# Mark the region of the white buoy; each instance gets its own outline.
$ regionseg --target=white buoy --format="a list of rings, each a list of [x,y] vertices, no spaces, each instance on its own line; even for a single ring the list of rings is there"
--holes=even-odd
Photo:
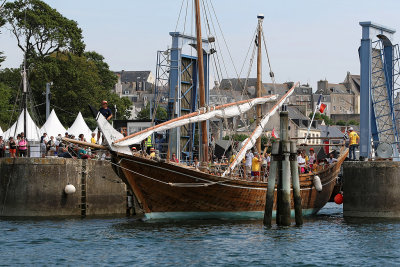
[[[317,176],[314,176],[313,181],[315,187],[318,192],[321,192],[322,190],[322,184],[319,176],[315,175]]]
[[[64,192],[67,194],[72,194],[76,192],[76,189],[74,185],[68,183],[65,187]]]

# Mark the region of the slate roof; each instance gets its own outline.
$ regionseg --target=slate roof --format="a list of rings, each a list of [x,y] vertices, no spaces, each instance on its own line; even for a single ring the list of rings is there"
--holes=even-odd
[[[265,95],[277,94],[281,96],[285,94],[293,85],[293,82],[289,82],[285,83],[280,84],[276,82],[275,87],[273,83],[263,83],[262,94]],[[238,91],[242,92],[245,85],[246,79],[244,78],[239,79],[235,78],[230,79],[222,79],[219,86],[219,90],[231,90]],[[246,93],[247,93],[252,97],[254,97],[257,80],[256,78],[249,78],[247,81]],[[303,89],[304,85],[299,88]]]
[[[120,75],[122,84],[123,83],[126,82],[137,82],[138,80],[140,81],[147,80],[151,72],[152,71],[123,71],[119,72],[114,72],[118,75]]]
[[[341,131],[337,126],[319,125],[318,128],[321,132],[321,137],[343,137],[344,135]]]
[[[302,113],[298,108],[290,106],[287,107],[289,118],[292,119],[309,120],[309,118]]]

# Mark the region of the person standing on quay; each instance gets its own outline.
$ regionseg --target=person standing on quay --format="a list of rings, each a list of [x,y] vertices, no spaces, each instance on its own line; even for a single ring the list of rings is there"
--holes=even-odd
[[[5,153],[6,145],[4,139],[3,141],[3,136],[0,136],[0,158],[1,158],[5,157]]]
[[[358,145],[360,137],[358,135],[353,129],[351,126],[349,129],[349,140],[350,138],[349,147],[349,159],[352,160],[356,160],[355,150]]]
[[[111,109],[108,108],[108,102],[105,100],[102,101],[102,106],[99,110],[100,113],[105,117],[107,121],[111,120],[112,116],[113,116],[112,113]],[[99,144],[100,135],[101,133],[99,129],[97,136],[97,141]],[[102,142],[104,138],[105,137],[102,137]]]
[[[9,140],[9,149],[10,157],[12,158],[16,158],[16,150],[17,146],[16,142],[15,142],[13,137],[10,137]]]
[[[20,135],[20,139],[18,143],[19,155],[21,157],[27,157],[28,143],[26,138],[25,137],[24,133],[22,132]]]

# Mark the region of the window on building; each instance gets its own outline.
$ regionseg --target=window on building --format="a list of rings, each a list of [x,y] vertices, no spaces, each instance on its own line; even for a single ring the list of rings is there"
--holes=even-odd
[[[129,90],[124,90],[124,95],[129,95],[130,91],[129,93]]]
[[[138,98],[137,96],[133,96],[131,99],[132,102],[137,102]]]
[[[333,106],[333,110],[336,111],[336,106]]]
[[[342,106],[340,106],[340,111],[342,111]]]

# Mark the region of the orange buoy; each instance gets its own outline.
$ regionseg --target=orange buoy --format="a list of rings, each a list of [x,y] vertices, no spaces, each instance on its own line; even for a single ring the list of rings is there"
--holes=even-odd
[[[339,205],[343,203],[343,195],[340,193],[338,193],[334,198],[334,202]]]

